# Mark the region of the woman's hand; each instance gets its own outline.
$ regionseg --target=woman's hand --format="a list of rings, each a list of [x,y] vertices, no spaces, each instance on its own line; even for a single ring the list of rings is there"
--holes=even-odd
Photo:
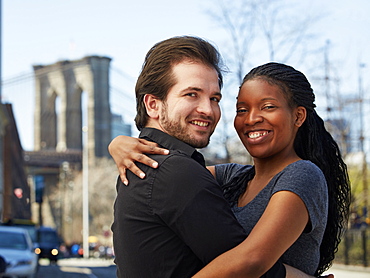
[[[161,154],[165,155],[169,153],[169,151],[165,149],[158,147],[158,144],[148,141],[144,139],[135,138],[127,136],[120,135],[113,139],[109,145],[108,150],[110,154],[114,160],[119,171],[120,178],[125,185],[128,185],[128,180],[126,176],[126,170],[129,170],[139,177],[143,179],[145,177],[145,173],[141,169],[136,166],[135,162],[139,162],[154,168],[158,167],[158,163],[144,154]]]

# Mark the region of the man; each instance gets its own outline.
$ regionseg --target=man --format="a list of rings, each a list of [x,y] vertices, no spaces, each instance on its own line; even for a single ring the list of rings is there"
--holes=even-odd
[[[112,227],[118,277],[190,277],[217,256],[241,243],[246,236],[233,214],[219,187],[210,172],[205,168],[203,156],[195,149],[207,146],[210,138],[220,118],[220,106],[222,81],[219,54],[213,46],[204,40],[193,37],[176,37],[158,43],[151,48],[147,55],[136,85],[137,115],[135,119],[137,128],[141,131],[140,137],[157,143],[162,147],[171,150],[168,156],[151,155],[159,164],[157,170],[140,164],[147,176],[144,180],[129,172],[130,186],[123,186],[119,178],[117,185],[117,196],[114,207],[114,222]],[[285,270],[280,263],[268,272],[267,277],[285,277]]]
[[[190,37],[176,37],[156,44],[148,53],[136,85],[137,111],[135,122],[141,132],[140,137],[151,140],[171,150],[171,154],[167,156],[155,156],[160,165],[156,171],[147,167],[148,178],[143,180],[130,175],[131,182],[129,188],[118,182],[117,187],[118,196],[115,203],[114,222],[112,226],[118,277],[190,277],[218,255],[242,242],[245,237],[244,231],[235,218],[211,174],[206,170],[203,157],[195,148],[202,148],[206,146],[220,118],[219,102],[221,98],[222,75],[219,65],[219,54],[214,47],[202,39]]]

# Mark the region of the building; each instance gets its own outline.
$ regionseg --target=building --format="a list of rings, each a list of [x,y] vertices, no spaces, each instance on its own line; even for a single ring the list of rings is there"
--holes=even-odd
[[[25,169],[23,154],[23,150],[20,142],[16,124],[13,113],[11,104],[2,104],[3,110],[1,114],[3,126],[3,147],[2,151],[3,155],[3,163],[2,167],[3,175],[3,184],[2,197],[0,201],[3,205],[1,215],[2,222],[5,222],[21,220],[31,220],[31,205],[32,201],[31,191],[27,181],[27,175]]]

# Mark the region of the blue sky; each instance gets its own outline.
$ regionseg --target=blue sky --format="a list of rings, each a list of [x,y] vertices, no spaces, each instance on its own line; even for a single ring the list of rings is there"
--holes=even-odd
[[[155,42],[177,35],[194,35],[206,38],[217,45],[221,51],[226,38],[223,32],[216,28],[217,24],[211,21],[205,11],[209,5],[215,5],[216,1],[204,0],[189,0],[185,1],[167,0],[137,0],[133,1],[111,0],[2,0],[2,77],[5,81],[12,77],[32,72],[32,64],[48,64],[67,59],[78,59],[88,55],[100,55],[112,57],[112,66],[131,77],[116,81],[115,87],[124,87],[126,92],[133,93],[132,89],[146,52]],[[370,0],[360,0],[348,1],[342,0],[314,1],[298,1],[290,0],[285,2],[297,5],[297,13],[310,9],[317,10],[326,15],[312,30],[319,34],[316,44],[323,44],[328,38],[331,42],[331,50],[330,57],[339,67],[343,87],[350,92],[358,87],[358,62],[368,65],[363,69],[365,91],[369,92],[370,54],[370,33],[367,29],[370,25]],[[3,89],[3,101],[12,102],[23,146],[27,150],[33,149],[33,88],[30,82],[24,83]],[[262,60],[255,63],[267,62]]]

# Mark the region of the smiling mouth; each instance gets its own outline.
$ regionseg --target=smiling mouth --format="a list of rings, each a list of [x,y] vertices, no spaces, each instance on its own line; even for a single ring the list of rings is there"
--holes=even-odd
[[[209,126],[210,123],[209,122],[197,121],[191,121],[192,124],[197,125],[202,127],[206,127]]]
[[[264,132],[252,132],[248,133],[248,137],[252,139],[255,139],[266,135],[270,132],[266,131],[262,131]]]

